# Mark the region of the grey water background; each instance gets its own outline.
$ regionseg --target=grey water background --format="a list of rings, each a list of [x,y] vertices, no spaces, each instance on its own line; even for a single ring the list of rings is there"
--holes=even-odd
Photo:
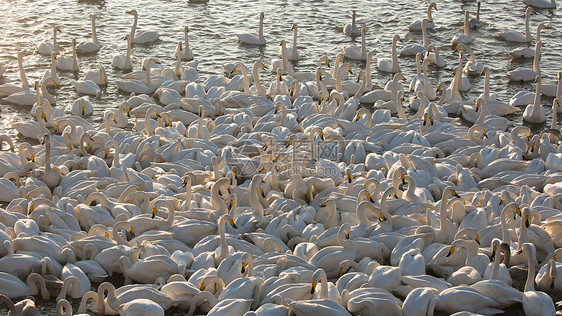
[[[399,33],[404,42],[397,45],[399,49],[410,42],[421,43],[421,33],[408,33],[408,24],[426,16],[427,1],[412,0],[376,1],[316,0],[254,1],[211,0],[203,3],[189,3],[184,0],[83,1],[69,0],[1,0],[0,5],[0,61],[10,65],[0,83],[13,82],[19,83],[16,55],[21,50],[32,52],[40,41],[52,41],[52,28],[58,24],[63,31],[58,37],[59,43],[69,54],[72,39],[89,40],[91,34],[89,14],[98,14],[97,27],[98,38],[103,47],[97,54],[79,56],[79,64],[82,70],[95,68],[98,63],[104,66],[109,78],[109,84],[100,99],[90,98],[95,107],[94,114],[87,119],[94,123],[100,123],[105,108],[116,108],[128,95],[119,92],[113,82],[124,72],[111,68],[112,55],[126,53],[126,42],[122,39],[130,30],[134,18],[125,11],[136,8],[139,15],[138,30],[154,30],[161,34],[160,41],[150,45],[134,45],[132,55],[135,70],[140,69],[140,61],[146,57],[158,57],[167,67],[175,64],[174,50],[178,41],[183,41],[183,26],[190,26],[190,45],[199,64],[198,70],[202,82],[211,75],[223,73],[223,63],[240,61],[248,65],[260,58],[267,66],[272,58],[276,58],[278,43],[285,38],[291,46],[292,38],[291,24],[296,22],[299,27],[298,48],[302,60],[294,64],[296,71],[314,71],[318,58],[325,53],[333,60],[342,45],[350,45],[354,41],[342,33],[342,26],[351,20],[351,9],[357,10],[357,24],[368,28],[367,37],[367,48],[376,52],[375,57],[389,57],[392,36]],[[487,0],[482,2],[480,20],[484,23],[482,28],[470,31],[474,41],[469,46],[475,51],[477,58],[492,70],[490,79],[491,91],[498,93],[498,99],[508,103],[511,96],[522,90],[533,90],[531,84],[509,83],[505,73],[520,66],[532,67],[532,60],[511,60],[508,51],[523,44],[513,44],[498,40],[497,32],[508,30],[524,31],[525,6],[521,1],[503,0]],[[438,11],[432,12],[436,27],[429,35],[430,43],[435,44],[449,64],[443,69],[430,67],[429,80],[435,86],[440,82],[449,83],[458,57],[450,43],[454,34],[462,31],[464,9],[475,15],[476,1],[437,0]],[[541,10],[531,16],[530,27],[534,39],[537,23],[542,22],[552,27],[542,32],[543,50],[540,64],[544,83],[555,83],[557,72],[561,70],[560,46],[562,42],[560,17],[556,11]],[[0,100],[3,109],[0,115],[0,133],[15,136],[17,141],[24,141],[12,127],[12,123],[31,118],[28,107],[17,107]],[[54,91],[57,107],[65,107],[81,96],[75,92],[70,82],[81,77],[82,73],[61,72],[62,85]],[[257,47],[238,44],[235,34],[239,32],[257,32],[260,11],[265,12],[264,29],[267,46]],[[50,57],[31,55],[24,58],[24,65],[30,84],[39,79],[50,66]],[[472,89],[462,94],[464,99],[474,102],[483,89],[484,76],[470,77]],[[416,72],[414,58],[400,58],[401,69],[408,82]],[[391,78],[391,74],[381,73],[373,66],[373,82],[381,88]],[[547,109],[547,125],[532,126],[536,132],[550,125],[552,98],[543,98],[542,103]],[[523,107],[517,114],[507,117],[516,125],[522,124]],[[45,314],[52,313],[52,303],[40,302]],[[261,73],[262,82],[268,83],[273,77],[269,72]],[[360,62],[351,62],[354,73],[365,66]]]
[[[211,75],[223,73],[222,64],[239,60],[249,66],[258,58],[267,65],[277,54],[277,46],[282,39],[292,42],[291,26],[294,21],[299,25],[298,48],[302,59],[294,65],[296,71],[313,71],[319,57],[325,53],[333,59],[343,45],[350,45],[354,41],[342,33],[342,26],[351,20],[351,9],[357,10],[357,25],[367,27],[367,48],[376,52],[375,57],[390,57],[390,40],[395,33],[401,35],[404,43],[398,43],[398,49],[411,42],[421,43],[421,33],[408,33],[408,23],[425,17],[428,2],[415,0],[377,1],[296,0],[290,1],[211,1],[200,3],[189,3],[183,0],[157,1],[91,1],[61,0],[57,1],[5,0],[0,3],[0,61],[11,65],[0,82],[19,82],[16,55],[19,50],[33,52],[38,42],[52,40],[52,27],[59,24],[63,32],[58,36],[59,44],[71,54],[71,39],[88,40],[91,35],[89,14],[98,14],[97,26],[98,38],[103,47],[97,54],[78,56],[81,70],[95,68],[98,63],[105,67],[110,81],[101,98],[91,98],[95,110],[89,121],[100,123],[104,109],[117,107],[127,95],[120,93],[113,82],[124,72],[111,67],[112,55],[126,53],[126,41],[122,39],[130,30],[134,18],[125,11],[136,8],[139,15],[138,30],[154,30],[161,34],[161,40],[151,45],[134,45],[132,53],[135,70],[139,69],[141,58],[158,57],[167,67],[175,64],[174,52],[177,41],[183,41],[183,26],[190,26],[190,45],[199,64],[198,70],[202,82]],[[497,40],[497,32],[507,30],[523,31],[525,6],[522,2],[507,0],[483,1],[480,18],[484,25],[481,29],[470,32],[474,40],[470,45],[479,60],[492,70],[490,83],[492,92],[498,93],[499,99],[505,102],[520,90],[533,90],[531,84],[509,83],[505,72],[521,66],[532,67],[532,60],[511,60],[508,51],[520,45]],[[440,82],[450,83],[452,68],[457,66],[457,57],[450,42],[454,34],[462,31],[464,9],[475,16],[476,1],[456,1],[446,0],[437,2],[438,11],[433,12],[436,29],[429,33],[430,42],[436,45],[449,64],[443,69],[430,67],[430,80],[435,87]],[[534,37],[537,23],[542,22],[552,27],[542,32],[543,50],[540,64],[543,76],[543,84],[555,82],[560,67],[560,20],[555,11],[541,10],[531,16],[530,29]],[[10,105],[0,100],[3,107],[0,119],[0,133],[16,136],[17,132],[12,127],[12,123],[30,118],[29,108]],[[58,107],[70,105],[80,95],[75,92],[70,81],[81,77],[83,73],[59,72],[63,85],[54,91]],[[257,32],[260,11],[265,11],[264,32],[268,44],[264,47],[241,45],[236,40],[236,32]],[[50,57],[31,55],[23,60],[30,84],[39,79],[50,64]],[[483,89],[484,76],[472,76],[470,80],[473,88],[463,94],[464,99],[474,102]],[[414,58],[400,58],[401,69],[408,82],[416,71]],[[373,82],[382,87],[391,78],[391,74],[381,73],[373,66]],[[542,103],[546,108],[550,123],[552,99],[543,98]],[[518,114],[508,117],[515,124],[521,124],[522,107]],[[267,72],[261,74],[262,82],[268,83],[274,77]],[[351,61],[354,72],[364,67],[364,63]],[[544,128],[543,124],[531,127],[537,132]]]

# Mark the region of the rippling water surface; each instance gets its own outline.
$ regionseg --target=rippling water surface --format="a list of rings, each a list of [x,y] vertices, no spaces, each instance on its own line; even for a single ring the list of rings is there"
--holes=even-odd
[[[426,16],[427,2],[416,0],[371,1],[301,0],[284,1],[212,0],[206,3],[191,4],[184,0],[170,0],[98,1],[82,2],[74,0],[3,0],[0,5],[0,61],[11,65],[0,82],[19,82],[16,59],[17,52],[21,50],[34,51],[37,43],[52,39],[52,26],[59,25],[62,30],[58,42],[69,51],[72,39],[87,40],[90,35],[90,14],[94,13],[100,16],[97,22],[99,42],[104,46],[97,54],[79,56],[79,63],[82,70],[93,68],[99,63],[106,68],[110,82],[100,99],[90,99],[95,107],[94,115],[87,119],[99,124],[104,108],[116,108],[127,95],[119,93],[113,81],[124,72],[111,68],[112,55],[125,53],[126,43],[123,39],[130,29],[134,18],[125,11],[136,8],[139,15],[138,29],[158,31],[162,40],[149,46],[135,45],[132,53],[135,70],[140,68],[141,58],[157,57],[167,65],[173,66],[175,45],[183,40],[183,26],[190,26],[190,46],[200,63],[198,69],[202,81],[211,75],[223,73],[222,63],[240,61],[249,66],[255,59],[261,59],[268,66],[270,59],[275,57],[280,39],[292,41],[291,23],[296,22],[299,26],[298,47],[302,60],[294,65],[297,71],[313,71],[318,58],[324,53],[333,58],[341,46],[350,44],[352,39],[342,34],[342,26],[350,20],[350,9],[357,9],[357,23],[368,28],[367,49],[376,51],[376,57],[389,57],[391,37],[396,33],[404,37],[404,43],[399,43],[399,49],[409,42],[421,43],[421,33],[407,33],[409,23]],[[511,61],[508,52],[519,45],[499,41],[496,36],[497,32],[507,30],[523,31],[525,6],[520,1],[502,0],[487,0],[482,3],[481,13],[482,29],[470,32],[474,39],[471,45],[480,60],[491,69],[491,91],[498,93],[498,98],[506,103],[517,91],[533,89],[530,84],[509,84],[505,72],[521,66],[532,67],[532,60]],[[464,10],[469,10],[473,16],[476,10],[476,1],[437,1],[438,11],[433,13],[436,29],[430,33],[430,42],[437,46],[449,63],[444,69],[431,69],[430,80],[436,86],[438,82],[450,82],[452,69],[457,65],[457,58],[450,43],[452,36],[461,30]],[[543,83],[554,83],[560,67],[561,22],[555,11],[539,11],[530,19],[530,28],[534,36],[537,24],[542,21],[554,28],[542,32],[544,43],[540,65],[543,72]],[[28,108],[14,106],[0,100],[3,110],[0,116],[0,133],[16,135],[11,123],[31,118]],[[260,10],[265,12],[264,34],[268,43],[264,48],[237,44],[235,32],[257,32]],[[83,75],[63,72],[61,76],[62,86],[54,91],[58,107],[70,105],[78,96],[70,82]],[[33,54],[23,60],[30,83],[39,80],[50,64],[50,58]],[[474,101],[483,90],[483,76],[470,77],[472,89],[462,95],[467,100]],[[401,69],[408,81],[415,73],[414,58],[400,58]],[[381,87],[391,78],[390,74],[380,73],[373,66],[373,81]],[[542,98],[550,118],[552,102],[551,98]],[[521,124],[520,113],[509,117],[515,124]],[[273,77],[268,73],[261,73],[262,80],[269,82]],[[359,62],[351,62],[355,71],[364,66]],[[545,127],[541,125],[532,127],[538,131]]]
[[[138,29],[158,31],[162,40],[149,46],[134,45],[132,56],[136,70],[144,57],[157,57],[167,65],[174,65],[174,52],[177,42],[183,40],[183,26],[190,26],[190,44],[195,56],[200,62],[198,69],[202,80],[213,74],[223,73],[222,63],[240,61],[249,66],[255,59],[262,59],[267,66],[270,59],[275,57],[279,40],[292,41],[291,23],[296,22],[299,26],[298,49],[303,59],[294,65],[297,71],[312,71],[318,58],[323,54],[334,57],[342,45],[349,45],[352,40],[342,34],[342,26],[350,20],[350,9],[357,9],[357,23],[368,28],[367,49],[376,51],[376,57],[389,57],[390,43],[393,34],[400,34],[404,39],[399,48],[409,42],[421,43],[421,33],[407,33],[409,22],[425,17],[427,2],[414,0],[398,0],[388,4],[384,1],[321,1],[317,0],[293,1],[210,1],[206,3],[191,4],[185,1],[128,1],[125,5],[118,1],[98,1],[82,2],[74,0],[46,1],[17,0],[0,2],[0,61],[11,65],[1,82],[19,82],[16,55],[19,50],[33,51],[39,42],[52,39],[52,29],[56,24],[62,28],[58,43],[70,52],[72,39],[87,40],[91,34],[89,14],[96,13],[101,17],[97,20],[99,42],[104,46],[97,54],[78,57],[81,70],[93,68],[99,63],[106,68],[110,83],[100,99],[91,99],[96,111],[90,120],[99,122],[104,108],[115,108],[126,95],[119,93],[113,81],[123,73],[111,67],[112,55],[125,52],[127,43],[123,39],[132,25],[133,17],[124,12],[135,8],[139,14]],[[521,66],[532,67],[532,59],[512,61],[507,52],[520,45],[499,41],[495,33],[505,30],[523,30],[525,5],[517,1],[493,0],[483,2],[481,12],[482,28],[471,33],[474,39],[471,45],[479,60],[492,69],[491,91],[498,93],[500,101],[508,102],[510,97],[520,90],[532,90],[531,84],[509,84],[505,72]],[[450,82],[452,69],[458,61],[449,42],[454,34],[461,31],[464,9],[475,15],[476,2],[447,1],[438,1],[438,11],[433,14],[437,29],[429,34],[431,44],[435,44],[449,63],[444,69],[430,69],[430,80],[436,86],[438,82]],[[562,40],[560,32],[560,20],[554,11],[539,11],[530,18],[530,29],[534,35],[538,23],[543,22],[553,27],[542,32],[544,45],[540,66],[543,72],[543,83],[553,83],[560,68],[559,47]],[[16,135],[11,123],[30,118],[29,108],[13,106],[1,101],[2,106],[0,133]],[[237,44],[235,32],[257,31],[259,11],[265,11],[264,33],[268,43],[264,48]],[[79,96],[69,82],[83,75],[63,72],[61,76],[63,86],[54,91],[58,106],[66,106]],[[31,83],[39,79],[50,64],[50,58],[33,54],[24,59],[25,69]],[[474,101],[483,90],[483,76],[470,77],[472,89],[462,94],[465,100]],[[400,58],[401,68],[407,80],[415,73],[414,58]],[[373,81],[381,86],[391,78],[390,74],[380,73],[373,66]],[[544,97],[542,102],[551,116],[551,100]],[[509,117],[515,125],[521,123],[520,114]],[[364,66],[359,62],[351,62],[354,70]],[[273,77],[269,73],[261,75],[263,80],[268,81]],[[532,126],[537,131],[544,126]]]

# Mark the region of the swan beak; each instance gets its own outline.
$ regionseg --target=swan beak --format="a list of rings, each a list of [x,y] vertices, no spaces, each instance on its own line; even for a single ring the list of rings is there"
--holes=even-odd
[[[551,277],[550,289],[554,289],[555,285],[555,277]]]
[[[488,135],[485,129],[483,132],[483,136],[486,138],[488,138]]]
[[[237,226],[234,222],[232,218],[230,220],[229,218],[229,223],[233,228],[237,229]]]
[[[476,104],[476,108],[475,112],[478,112],[480,108],[481,104],[480,106],[480,102],[477,102]]]
[[[433,126],[434,125],[434,121],[433,117],[429,117],[430,121],[430,126]]]
[[[453,245],[450,249],[450,250],[446,256],[447,257],[449,257],[454,253],[455,249]]]
[[[274,114],[277,114],[279,110],[279,105],[276,105],[275,109]]]
[[[455,197],[460,198],[460,196],[458,194],[455,190],[451,190],[451,194]]]
[[[28,215],[32,213],[34,209],[34,204],[30,204],[29,208]]]
[[[330,63],[329,58],[328,60],[327,58],[325,62],[328,67],[330,67]]]
[[[55,131],[57,134],[58,130],[59,132],[60,126],[58,123],[55,127]]]
[[[353,73],[350,67],[348,70],[348,71],[350,74],[354,74]]]
[[[105,233],[104,237],[107,238],[109,238],[109,236],[108,232],[105,232]]]
[[[129,231],[132,236],[134,237],[135,235],[134,230],[132,225],[130,230],[131,231]]]
[[[234,67],[231,71],[229,75],[232,75],[237,69],[237,67]]]
[[[386,221],[386,218],[385,217],[381,212],[379,216],[379,221],[382,221],[380,222],[385,221]]]
[[[262,187],[259,187],[260,192],[262,197],[265,198],[266,197],[264,191]]]
[[[361,79],[361,75],[362,76],[360,72],[357,77],[356,83],[357,81],[358,83]]]
[[[480,242],[479,235],[477,232],[475,240],[478,244],[479,246],[480,244]]]
[[[348,238],[349,240],[349,232],[346,232],[345,236],[347,240]]]
[[[340,277],[344,274],[343,271],[343,270],[341,267],[338,271]]]
[[[521,247],[517,252],[517,254],[521,254],[523,252],[523,248]]]
[[[247,264],[245,260],[244,262],[243,260],[242,265],[241,273],[245,273]]]
[[[157,208],[155,206],[152,211],[152,217],[150,218],[154,219],[155,217],[157,212]]]
[[[187,182],[187,177],[183,179],[182,184],[183,187],[186,187],[188,180]]]
[[[521,209],[517,206],[516,206],[514,215],[518,215],[521,216]],[[515,219],[515,216],[514,217]]]
[[[481,75],[485,75],[487,71],[487,70],[488,69],[484,68],[481,73]]]
[[[500,199],[499,204],[499,205],[503,205],[503,199]]]
[[[320,138],[324,141],[325,140],[324,135],[325,134],[321,131],[319,132]]]
[[[320,203],[320,207],[326,207],[327,205],[327,201],[323,202],[321,205]]]
[[[234,200],[232,198],[229,202],[229,208],[228,206],[229,212],[231,210],[234,204]]]
[[[313,282],[312,283],[311,292],[309,293],[314,294],[316,285],[317,285],[317,282],[315,281]]]
[[[528,228],[530,226],[529,217],[528,215],[525,215],[524,222],[525,220],[525,226]]]
[[[125,110],[127,116],[129,119],[131,114],[130,113],[130,108],[128,107],[126,107]]]
[[[372,198],[371,194],[370,193],[366,193],[366,196],[369,201],[373,203],[375,203],[373,199]]]
[[[497,246],[494,245],[492,248],[492,254],[491,256],[493,257],[491,257],[493,261],[495,259],[495,255],[497,250]]]
[[[349,182],[351,185],[352,181],[352,177],[350,172],[347,172],[346,176],[347,175],[348,184]]]
[[[205,289],[205,285],[204,282],[201,282],[200,289],[200,291],[203,291]]]
[[[406,184],[405,179],[405,174],[403,173],[401,173],[401,181],[404,186]]]
[[[107,159],[108,157],[109,149],[105,149],[104,154],[104,159]]]
[[[552,259],[556,261],[557,255],[556,257],[556,252],[552,257]]]
[[[400,36],[397,37],[398,41],[403,42]]]

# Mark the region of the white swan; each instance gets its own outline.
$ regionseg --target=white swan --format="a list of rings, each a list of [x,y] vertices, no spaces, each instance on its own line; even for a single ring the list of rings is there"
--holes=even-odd
[[[427,10],[427,20],[428,22],[426,26],[426,29],[434,29],[435,25],[434,24],[432,16],[432,9],[434,9],[438,12],[437,6],[435,2],[432,2],[428,5]],[[422,20],[418,20],[413,22],[409,25],[409,30],[412,31],[421,31],[422,29]]]
[[[356,37],[360,35],[361,32],[356,24],[356,11],[354,10],[352,10],[352,22],[350,23],[348,23],[344,26],[343,31],[344,34],[352,37]]]
[[[189,45],[189,41],[188,36],[189,29],[186,25],[184,28],[184,37],[185,43],[182,47],[180,55],[181,56],[181,60],[190,61],[194,59],[193,53]]]
[[[467,44],[471,43],[473,39],[470,35],[469,18],[469,14],[468,10],[465,10],[465,16],[464,20],[463,33],[461,34],[455,34],[452,39],[451,42],[453,45],[461,43]]]
[[[26,90],[29,90],[30,87],[26,77],[24,68],[23,67],[23,57],[30,55],[26,52],[22,51],[17,53],[18,68],[21,80],[21,86],[16,85],[7,83],[0,85],[0,97],[4,97],[12,94]]]
[[[130,34],[131,39],[133,44],[143,44],[150,43],[154,42],[158,40],[160,35],[156,32],[152,31],[140,31],[136,32],[137,25],[138,19],[138,15],[136,10],[130,10],[125,13],[130,14],[134,16],[134,21]]]
[[[510,55],[514,58],[533,58],[535,54],[535,50],[534,47],[519,47],[510,51]],[[536,38],[536,42],[540,41],[540,34],[541,30],[546,29],[548,29],[548,26],[541,22],[537,25]]]
[[[73,85],[76,91],[76,92],[84,94],[91,95],[96,97],[100,97],[102,92],[100,87],[94,82],[90,80],[80,80],[76,81],[72,81],[72,85]]]
[[[535,80],[536,76],[540,76],[541,74],[539,65],[540,55],[540,50],[542,47],[542,42],[538,41],[535,45],[535,50],[534,54],[533,67],[532,69],[521,67],[514,70],[508,72],[507,75],[510,81],[518,81],[522,82]]]
[[[402,56],[414,56],[418,54],[418,53],[425,54],[427,51],[429,44],[429,39],[427,33],[427,25],[428,21],[427,19],[423,19],[421,23],[422,31],[422,45],[416,44],[409,44],[404,47],[400,52],[399,55]]]
[[[465,44],[463,43],[459,43],[455,49],[455,51],[457,51],[463,49],[468,51],[470,55],[470,57],[463,69],[463,72],[469,75],[474,75],[478,74],[479,75],[482,73],[484,66],[482,62],[477,62],[476,60],[476,56],[473,50]]]
[[[292,23],[293,36],[293,40],[292,47],[290,47],[286,48],[286,51],[288,60],[292,61],[296,61],[300,60],[300,56],[297,50],[297,30],[298,28],[296,23]],[[277,53],[281,54],[281,50]]]
[[[528,122],[535,123],[542,123],[546,122],[546,113],[544,107],[540,104],[541,94],[540,92],[541,80],[540,76],[537,76],[535,80],[536,84],[536,90],[534,102],[533,104],[529,104],[525,109],[523,115],[523,119]]]
[[[479,28],[482,26],[482,22],[480,21],[480,17],[481,1],[478,0],[477,3],[477,7],[476,14],[475,18],[471,18],[469,22],[469,24],[470,28],[474,29]]]
[[[90,41],[78,42],[76,45],[76,52],[82,54],[97,52],[101,47],[101,45],[98,41],[96,31],[95,21],[97,17],[96,13],[91,15],[90,14],[92,29],[92,40]]]
[[[263,25],[264,13],[260,11],[260,20],[258,33],[244,33],[236,34],[240,42],[240,43],[244,44],[255,45],[265,45],[266,41],[263,34]]]
[[[402,42],[401,37],[397,34],[393,36],[391,51],[391,58],[383,58],[378,60],[378,64],[377,66],[380,72],[381,71],[395,73],[400,72],[400,68],[397,55],[396,46],[398,41]]]
[[[352,60],[366,60],[367,58],[366,38],[365,40],[367,28],[362,28],[361,31],[361,46],[359,47],[355,45],[348,46],[344,46],[340,49],[345,57]]]
[[[61,30],[59,26],[55,26],[53,29],[53,42],[41,42],[37,47],[37,52],[42,55],[45,56],[50,56],[53,51],[58,54],[59,50],[57,42],[57,32],[61,32]]]
[[[124,38],[127,42],[127,50],[125,55],[114,55],[112,61],[112,66],[123,70],[129,70],[133,68],[133,66],[131,60],[131,55],[132,39],[131,37],[128,33]]]
[[[76,51],[76,39],[72,39],[72,57],[61,55],[56,59],[56,67],[61,70],[66,71],[71,71],[76,72],[80,70],[79,67],[77,60]]]
[[[100,63],[97,70],[88,70],[84,71],[84,75],[83,80],[88,80],[92,81],[98,85],[99,86],[106,86],[107,84],[107,75],[102,65]]]
[[[85,96],[75,100],[70,108],[70,113],[73,115],[81,116],[85,116],[89,115],[93,113],[93,107],[91,103],[88,98]]]
[[[530,7],[527,7],[525,15],[525,31],[524,33],[515,31],[506,31],[498,33],[498,36],[503,39],[510,42],[515,42],[526,43],[531,42],[532,39],[529,30],[529,18],[531,13],[535,13],[534,9]]]
[[[107,282],[101,283],[98,289],[98,294],[103,289],[107,289],[108,294],[107,297],[107,302],[111,308],[118,312],[120,315],[139,316],[148,316],[152,315],[163,316],[164,314],[164,309],[157,303],[149,299],[141,298],[136,298],[123,303],[121,300],[121,296],[125,294],[123,293],[120,297],[116,297],[116,292],[114,286]]]
[[[556,9],[556,1],[554,0],[546,1],[548,0],[525,0],[521,1],[526,5],[537,9]]]
[[[524,243],[520,251],[518,252],[523,252],[527,257],[527,279],[524,290],[522,301],[523,308],[526,315],[534,316],[535,315],[554,315],[556,312],[554,304],[550,296],[542,291],[535,291],[534,285],[535,277],[535,272],[536,250],[534,245],[530,243]]]
[[[127,92],[131,92],[145,94],[152,94],[158,87],[154,82],[151,76],[151,64],[158,63],[154,58],[150,58],[148,62],[147,67],[145,71],[146,73],[146,78],[144,81],[132,79],[124,79],[116,80],[115,82],[120,90]]]

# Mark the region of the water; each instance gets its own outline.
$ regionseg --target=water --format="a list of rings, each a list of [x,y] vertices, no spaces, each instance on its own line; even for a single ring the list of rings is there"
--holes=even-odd
[[[0,61],[11,65],[0,82],[19,82],[15,55],[21,50],[32,52],[40,41],[52,41],[52,26],[59,25],[63,31],[58,37],[60,45],[70,51],[72,39],[85,40],[91,35],[89,14],[100,14],[97,23],[99,41],[104,46],[97,54],[78,56],[81,70],[95,68],[98,63],[106,68],[110,83],[100,98],[91,100],[95,108],[91,121],[99,124],[104,108],[115,108],[127,96],[120,93],[112,82],[121,75],[123,71],[111,69],[112,55],[125,53],[127,43],[123,39],[132,25],[133,17],[125,12],[134,8],[139,12],[139,30],[154,30],[161,34],[161,41],[149,46],[136,45],[133,49],[133,63],[137,70],[143,57],[157,57],[167,65],[173,65],[175,47],[178,41],[183,41],[183,26],[190,26],[190,44],[195,56],[200,62],[198,70],[202,80],[213,74],[223,74],[222,63],[240,61],[249,66],[258,58],[268,65],[270,59],[275,57],[280,40],[292,41],[291,23],[296,22],[299,26],[298,47],[302,60],[295,64],[296,71],[312,71],[318,58],[324,53],[333,58],[342,45],[350,45],[352,40],[342,34],[342,26],[350,20],[350,9],[357,9],[357,24],[368,28],[367,48],[376,52],[375,57],[388,57],[390,53],[390,40],[395,33],[401,35],[404,42],[398,44],[398,49],[410,42],[421,43],[421,34],[406,32],[409,22],[425,17],[427,3],[423,1],[398,0],[389,5],[384,1],[283,1],[275,2],[259,1],[211,1],[206,3],[192,4],[182,1],[130,1],[126,7],[112,1],[78,1],[74,0],[48,1],[3,1],[0,5],[0,18],[3,22],[0,26]],[[498,93],[500,101],[508,102],[510,97],[520,90],[533,90],[532,85],[509,83],[505,73],[520,66],[532,67],[532,59],[511,61],[508,51],[520,45],[498,41],[496,33],[505,29],[523,31],[525,6],[521,3],[504,0],[484,1],[481,10],[482,29],[470,32],[474,39],[470,45],[474,50],[478,59],[491,69],[491,91]],[[430,42],[436,45],[449,64],[444,69],[430,68],[430,81],[436,86],[438,82],[451,82],[450,74],[458,61],[449,42],[454,34],[461,31],[464,9],[475,15],[476,2],[441,1],[433,15],[436,29],[429,34]],[[554,28],[542,32],[543,47],[541,61],[544,83],[553,83],[559,70],[558,47],[561,43],[560,20],[556,18],[556,12],[539,11],[530,18],[530,29],[534,35],[538,22],[543,22]],[[2,107],[0,133],[17,135],[12,123],[31,118],[29,108],[10,105],[1,100]],[[268,43],[264,48],[237,44],[235,32],[257,32],[259,11],[265,11],[264,33]],[[58,107],[70,105],[78,96],[70,82],[82,75],[63,71],[61,75],[62,86],[54,91]],[[39,80],[50,64],[50,57],[31,55],[23,60],[30,83]],[[483,76],[470,77],[472,89],[462,95],[465,100],[474,101],[483,90]],[[400,58],[401,69],[408,81],[415,73],[414,58]],[[373,67],[373,82],[381,87],[391,78],[390,74],[380,73]],[[551,117],[551,99],[544,97],[542,102]],[[513,115],[509,118],[515,124],[522,124],[521,115]],[[351,62],[355,72],[364,65],[360,62]],[[262,80],[268,83],[274,76],[262,73]],[[541,125],[531,127],[537,131],[545,127]]]
[[[132,54],[136,71],[143,57],[156,57],[169,66],[175,63],[174,53],[177,42],[183,40],[183,25],[190,28],[190,45],[199,64],[199,75],[203,81],[210,75],[223,73],[222,63],[240,61],[249,66],[258,58],[268,65],[271,58],[276,58],[277,46],[282,39],[292,42],[291,23],[296,22],[299,27],[298,48],[302,59],[294,65],[296,71],[313,71],[319,57],[324,54],[333,58],[343,45],[350,45],[353,41],[342,33],[342,26],[351,20],[350,9],[357,9],[357,24],[368,28],[367,49],[376,51],[376,57],[390,57],[390,41],[394,34],[402,35],[404,42],[398,44],[398,49],[410,42],[421,43],[421,33],[407,33],[409,22],[426,17],[427,2],[414,0],[380,1],[338,1],[334,0],[252,1],[211,0],[207,3],[191,4],[184,0],[152,1],[136,0],[127,2],[126,6],[117,1],[96,1],[82,2],[74,0],[3,0],[0,4],[0,61],[11,65],[0,82],[19,82],[15,55],[22,50],[32,52],[40,41],[51,41],[53,25],[60,25],[59,44],[69,50],[72,39],[85,40],[91,35],[89,14],[100,14],[97,23],[99,41],[104,47],[96,54],[79,56],[79,63],[82,70],[95,68],[98,63],[105,67],[110,81],[101,98],[91,100],[95,107],[94,115],[87,119],[98,124],[105,108],[116,108],[127,95],[120,93],[113,82],[124,72],[111,68],[112,55],[125,53],[126,43],[123,39],[130,29],[134,18],[125,11],[135,8],[139,14],[138,29],[158,31],[161,35],[161,41],[149,46],[135,45]],[[470,45],[482,62],[491,69],[491,91],[498,93],[498,99],[508,103],[510,97],[522,90],[533,90],[531,84],[508,83],[506,72],[521,66],[532,67],[532,59],[511,61],[508,51],[520,45],[498,41],[496,33],[505,30],[523,31],[525,6],[518,1],[504,0],[488,0],[482,3],[481,13],[482,29],[470,32],[474,39]],[[433,13],[436,29],[429,33],[430,42],[436,45],[449,64],[443,69],[430,68],[430,80],[435,87],[438,82],[450,82],[452,70],[457,64],[457,57],[450,43],[451,37],[462,29],[464,9],[475,15],[476,2],[438,1],[438,11]],[[540,11],[531,17],[530,28],[534,37],[537,23],[543,22],[553,27],[541,33],[544,44],[540,63],[543,75],[543,83],[553,83],[560,68],[559,47],[562,41],[560,20],[554,11]],[[0,100],[3,109],[0,115],[0,134],[17,135],[12,123],[31,118],[29,108],[14,106]],[[237,44],[235,32],[257,32],[260,10],[265,12],[264,34],[268,43],[264,48]],[[71,104],[78,96],[69,82],[83,75],[64,72],[59,74],[63,85],[54,91],[58,108]],[[34,54],[23,59],[30,84],[39,79],[50,66],[50,58]],[[472,89],[462,95],[465,100],[474,101],[483,90],[484,77],[470,77]],[[414,58],[400,58],[401,69],[408,81],[415,73]],[[391,74],[379,72],[372,67],[374,85],[383,86],[391,78]],[[508,118],[516,125],[522,124],[522,110]],[[551,117],[551,98],[543,98],[542,104],[547,107],[547,116]],[[351,62],[355,74],[364,65],[360,62]],[[263,73],[260,78],[267,83],[274,77],[268,73]],[[543,124],[531,127],[536,131],[546,128]]]

